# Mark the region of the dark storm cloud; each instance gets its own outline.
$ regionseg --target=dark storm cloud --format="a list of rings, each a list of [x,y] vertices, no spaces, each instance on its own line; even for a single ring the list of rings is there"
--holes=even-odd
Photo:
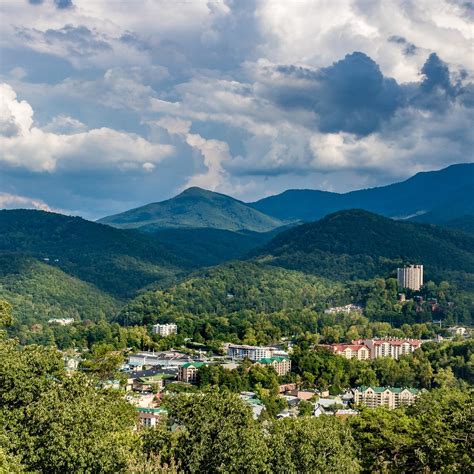
[[[357,135],[367,135],[379,128],[382,121],[391,117],[403,101],[403,94],[395,80],[383,76],[378,65],[369,57],[363,53],[355,52],[330,66],[316,71],[290,66],[281,66],[277,68],[278,72],[288,76],[289,81],[296,79],[302,82],[302,86],[279,87],[274,92],[276,101],[283,107],[303,107],[315,111],[319,116],[319,130],[326,133],[343,131],[353,133]]]
[[[394,36],[390,36],[388,39],[389,42],[394,43],[400,45],[403,49],[403,53],[408,56],[413,56],[411,55],[417,54],[416,53],[418,49],[414,44],[407,41],[404,37],[395,35]]]
[[[73,5],[72,0],[54,0],[54,2],[55,4],[58,9],[68,9],[73,7]]]
[[[456,100],[468,106],[474,102],[472,84],[463,85],[452,80],[448,67],[434,52],[429,56],[421,70],[423,77],[422,83],[410,84],[399,84],[393,79],[384,76],[376,63],[364,53],[355,52],[328,67],[316,70],[293,66],[278,66],[274,69],[282,76],[277,82],[267,81],[263,88],[264,94],[285,109],[301,108],[313,111],[317,114],[317,127],[322,133],[347,132],[360,136],[365,136],[380,129],[383,123],[393,117],[398,109],[408,106],[435,111],[444,111]]]

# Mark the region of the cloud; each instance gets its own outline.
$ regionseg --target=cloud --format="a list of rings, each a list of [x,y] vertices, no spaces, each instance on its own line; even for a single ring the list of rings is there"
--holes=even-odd
[[[51,212],[59,212],[50,208],[44,201],[23,196],[16,195],[5,193],[0,192],[0,209],[12,209],[17,208],[36,209]]]
[[[136,167],[140,163],[155,163],[171,155],[174,151],[171,145],[150,142],[136,134],[126,133],[105,127],[78,132],[77,128],[83,129],[80,122],[70,117],[56,117],[44,130],[33,125],[33,108],[25,101],[18,101],[14,90],[7,84],[0,84],[2,100],[1,107],[3,119],[1,125],[1,142],[2,154],[0,160],[12,166],[25,168],[37,172],[53,172],[59,168],[91,170],[116,166],[124,168]],[[75,133],[54,133],[50,131],[60,126],[76,127]]]

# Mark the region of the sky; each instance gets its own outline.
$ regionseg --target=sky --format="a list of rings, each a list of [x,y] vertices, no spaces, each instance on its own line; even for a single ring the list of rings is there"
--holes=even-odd
[[[473,37],[474,3],[466,0],[44,0],[0,0],[0,208],[34,208],[81,215],[91,220],[170,197],[193,185],[251,201],[292,188],[307,188],[341,192],[400,181],[418,172],[439,169],[454,163],[474,161],[474,66]]]

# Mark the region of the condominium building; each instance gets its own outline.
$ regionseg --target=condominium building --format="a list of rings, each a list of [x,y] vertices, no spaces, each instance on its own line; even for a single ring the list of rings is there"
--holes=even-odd
[[[245,345],[241,345],[229,344],[227,350],[227,354],[229,358],[236,359],[243,359],[247,358],[253,361],[257,361],[261,359],[264,359],[273,357],[275,349],[270,347],[253,346]]]
[[[290,372],[291,368],[291,359],[284,357],[272,357],[270,358],[263,358],[257,361],[256,364],[273,367],[279,376],[283,376]]]
[[[400,268],[397,268],[397,279],[399,288],[407,288],[415,291],[419,291],[423,285],[423,265],[411,265]]]
[[[343,356],[347,359],[351,359],[366,360],[370,359],[370,350],[366,345],[362,344],[334,344],[332,345],[326,346],[336,354]]]
[[[370,352],[370,359],[375,359],[381,357],[389,357],[397,359],[401,356],[409,354],[417,349],[421,346],[421,341],[416,339],[393,339],[389,338],[387,339],[368,339],[353,341],[354,344],[362,344],[366,346]]]
[[[183,365],[178,369],[178,381],[189,383],[196,383],[197,379],[198,370],[207,364],[200,362],[191,362]]]
[[[177,325],[173,323],[168,323],[170,324],[159,324],[153,325],[152,330],[153,334],[157,334],[163,337],[169,336],[169,335],[178,333],[177,332]]]
[[[393,409],[403,405],[408,405],[414,403],[419,393],[419,391],[413,388],[380,387],[362,386],[353,390],[355,404],[366,406],[370,408],[383,407]]]

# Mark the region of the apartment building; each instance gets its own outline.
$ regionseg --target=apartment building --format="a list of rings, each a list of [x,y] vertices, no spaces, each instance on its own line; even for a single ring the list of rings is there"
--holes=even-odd
[[[283,376],[291,371],[291,359],[284,357],[273,357],[269,358],[263,358],[257,361],[256,364],[273,367],[279,376]]]
[[[173,323],[168,323],[170,324],[157,324],[152,326],[152,330],[153,334],[156,334],[161,336],[164,337],[177,333],[177,325]]]
[[[191,362],[183,365],[178,369],[178,381],[189,383],[196,383],[197,379],[198,370],[207,364],[200,362]]]
[[[383,407],[393,409],[403,405],[408,405],[414,403],[419,393],[419,391],[413,388],[380,387],[362,386],[353,390],[354,396],[354,403],[357,405],[363,405],[370,408]]]
[[[421,341],[416,339],[395,339],[390,338],[386,339],[368,339],[353,341],[354,344],[362,344],[366,346],[370,352],[370,359],[375,359],[381,357],[389,357],[397,359],[401,356],[410,354],[421,346]]]
[[[229,344],[227,350],[227,354],[229,358],[236,359],[243,359],[247,358],[255,362],[262,359],[272,358],[276,349],[269,347],[243,345]]]
[[[401,268],[397,268],[397,280],[399,288],[407,288],[415,291],[419,291],[423,285],[423,265],[410,265]]]
[[[343,356],[347,359],[351,359],[366,360],[370,359],[370,350],[366,345],[362,344],[332,344],[334,345],[323,346],[332,350],[336,354]]]

